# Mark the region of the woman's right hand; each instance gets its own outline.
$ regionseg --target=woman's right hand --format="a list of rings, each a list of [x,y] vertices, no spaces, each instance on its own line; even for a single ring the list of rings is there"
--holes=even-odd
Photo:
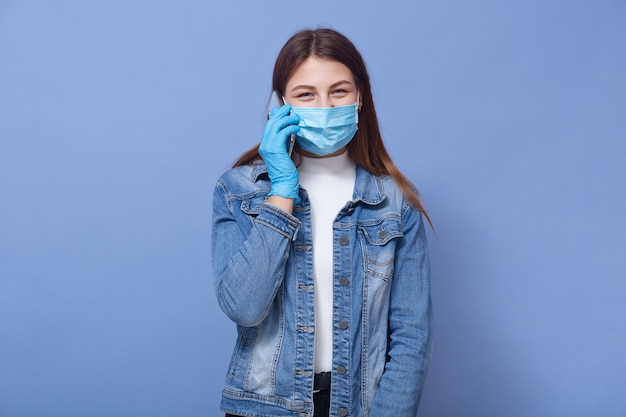
[[[266,164],[268,173],[271,183],[271,190],[268,196],[278,196],[298,201],[299,181],[298,174],[295,166],[288,152],[289,143],[291,135],[296,133],[301,129],[298,125],[300,118],[294,114],[290,114],[291,106],[287,104],[279,108],[272,109],[270,116],[266,124],[259,148],[258,152]]]

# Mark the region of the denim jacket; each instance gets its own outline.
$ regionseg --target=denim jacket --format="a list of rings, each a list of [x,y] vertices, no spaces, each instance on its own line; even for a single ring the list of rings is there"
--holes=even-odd
[[[300,189],[301,202],[295,206],[292,215],[266,202],[270,184],[264,163],[258,162],[229,170],[217,181],[213,203],[212,254],[216,293],[220,307],[237,326],[238,335],[222,395],[221,410],[234,414],[255,417],[312,416],[315,323],[311,211],[306,190]],[[374,176],[358,165],[353,198],[339,212],[333,225],[334,298],[333,303],[333,355],[331,416],[410,417],[416,415],[431,355],[432,314],[430,298],[430,274],[424,222],[421,213],[409,205],[392,179],[386,176]]]

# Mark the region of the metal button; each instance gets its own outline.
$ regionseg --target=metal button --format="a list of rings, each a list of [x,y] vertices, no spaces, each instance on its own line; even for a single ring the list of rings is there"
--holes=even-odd
[[[347,410],[344,408],[339,408],[338,411],[338,416],[342,417],[346,417],[348,414]]]
[[[348,245],[349,241],[348,237],[344,236],[342,236],[339,241],[339,243],[343,246],[344,246]]]
[[[340,320],[342,321],[339,321],[338,326],[341,330],[344,330],[348,328],[348,322],[344,320]]]
[[[340,365],[340,366],[336,367],[338,368],[336,369],[338,374],[343,375],[346,373],[346,369],[345,367]]]
[[[347,286],[349,284],[349,280],[348,279],[344,277],[345,278],[340,278],[339,283],[342,286]]]
[[[387,233],[384,229],[380,231],[378,235],[380,239],[385,239],[387,237]]]

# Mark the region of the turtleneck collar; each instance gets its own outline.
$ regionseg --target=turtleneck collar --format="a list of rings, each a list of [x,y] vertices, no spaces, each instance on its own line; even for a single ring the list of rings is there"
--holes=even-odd
[[[300,155],[300,164],[298,164],[298,170],[299,174],[310,175],[327,175],[332,176],[348,172],[355,172],[356,164],[350,156],[348,151],[342,152],[342,154],[330,157],[315,158]]]

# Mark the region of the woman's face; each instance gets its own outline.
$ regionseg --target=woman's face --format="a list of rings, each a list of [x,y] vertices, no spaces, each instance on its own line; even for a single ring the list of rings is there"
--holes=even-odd
[[[357,88],[355,84],[353,75],[349,68],[337,61],[312,56],[303,61],[295,70],[287,82],[284,97],[287,103],[295,107],[334,107],[354,104],[357,100]]]

